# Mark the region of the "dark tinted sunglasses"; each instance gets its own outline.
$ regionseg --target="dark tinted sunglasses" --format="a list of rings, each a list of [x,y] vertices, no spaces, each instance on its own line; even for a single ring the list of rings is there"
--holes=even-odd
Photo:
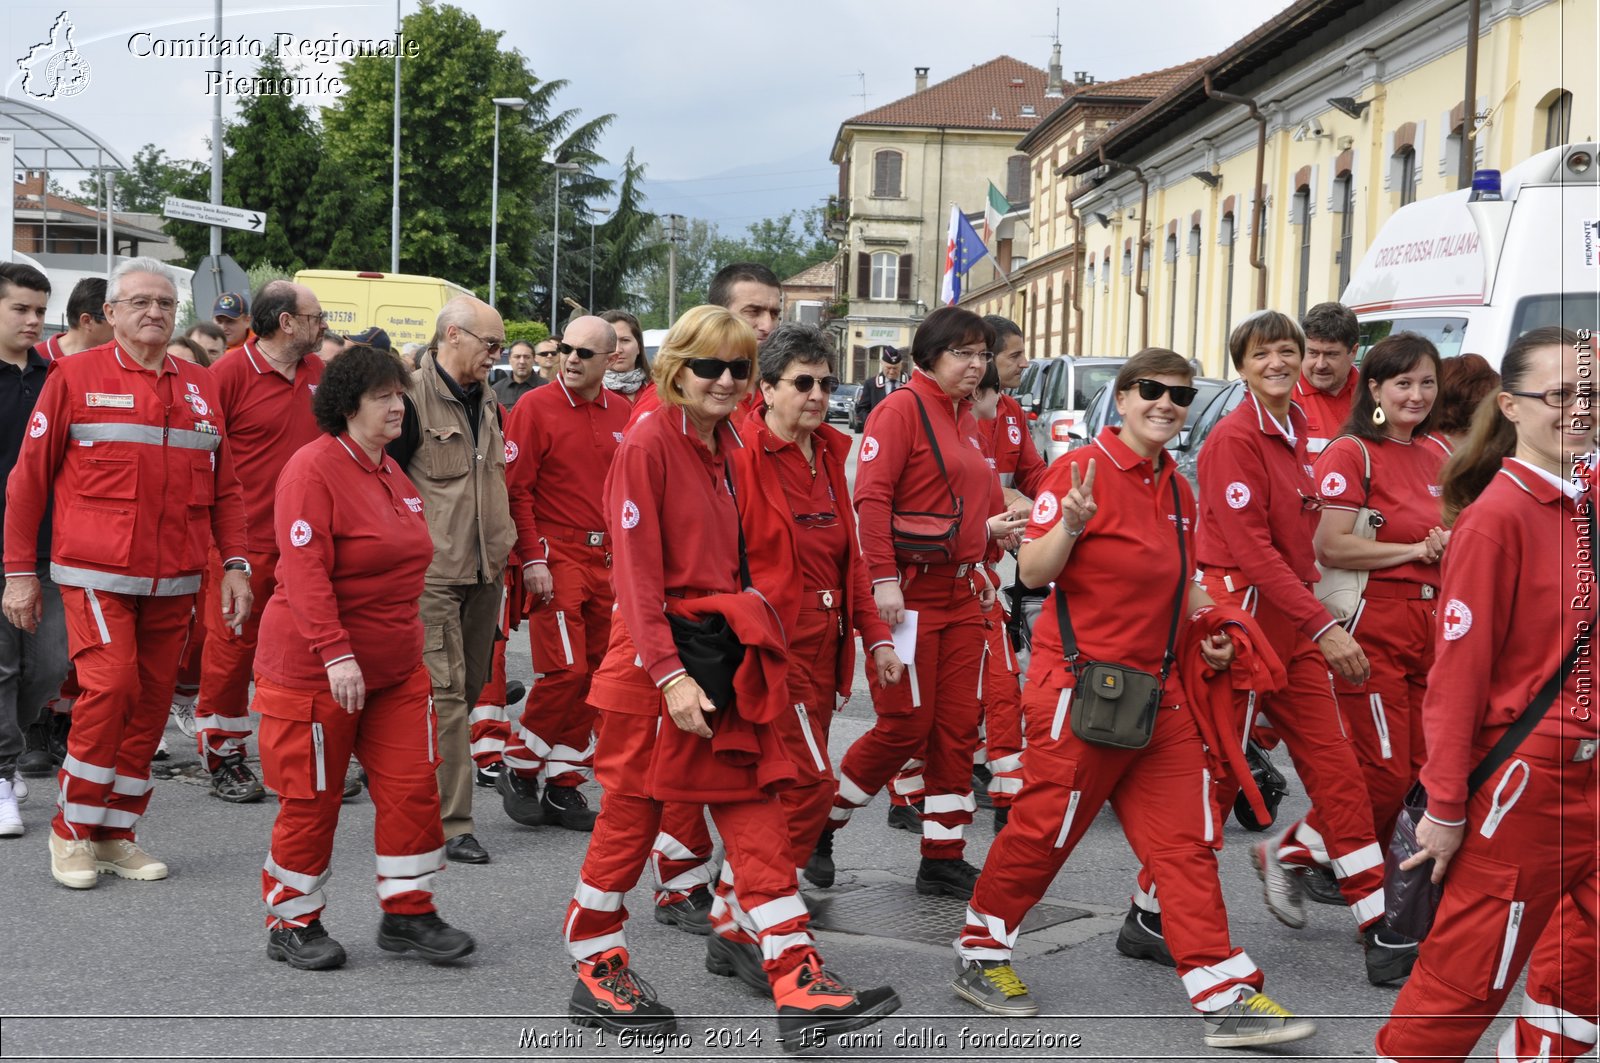
[[[836,391],[842,382],[837,377],[827,376],[819,378],[809,374],[802,374],[792,378],[782,378],[788,380],[799,393],[810,393],[819,383],[826,395],[830,395]]]
[[[752,363],[749,359],[726,360],[715,358],[696,358],[687,360],[685,364],[696,377],[710,381],[718,380],[726,370],[735,380],[747,380],[750,374]]]
[[[1167,385],[1157,381],[1143,378],[1133,381],[1141,399],[1148,401],[1156,401],[1164,394],[1170,394],[1172,402],[1178,407],[1187,408],[1192,404],[1199,390],[1191,386]]]
[[[557,342],[557,351],[562,357],[576,353],[581,360],[587,361],[597,356],[609,357],[609,353],[604,355],[599,352],[588,348],[574,347],[563,342]]]

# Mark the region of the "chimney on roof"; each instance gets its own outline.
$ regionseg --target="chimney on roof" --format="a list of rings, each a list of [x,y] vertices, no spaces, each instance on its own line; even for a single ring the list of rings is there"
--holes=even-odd
[[[928,87],[928,79],[929,67],[923,66],[914,67],[915,77],[915,86],[914,91],[918,93],[925,91]]]
[[[1064,96],[1062,74],[1061,49],[1059,42],[1053,44],[1048,70],[1048,78],[1045,93],[1046,98],[1060,98]]]
[[[1076,71],[1074,74],[1074,84],[1078,86],[1085,86],[1095,84],[1095,78],[1086,71]]]

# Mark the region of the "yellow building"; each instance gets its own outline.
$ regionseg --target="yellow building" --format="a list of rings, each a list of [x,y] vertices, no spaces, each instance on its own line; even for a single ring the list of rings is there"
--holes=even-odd
[[[1207,374],[1227,375],[1225,338],[1233,323],[1262,305],[1298,314],[1311,304],[1339,297],[1363,251],[1392,213],[1406,202],[1459,188],[1462,151],[1470,152],[1469,167],[1506,169],[1545,147],[1597,137],[1597,100],[1592,89],[1597,26],[1595,0],[1483,0],[1478,37],[1474,121],[1465,118],[1468,6],[1459,0],[1413,0],[1382,6],[1348,0],[1301,0],[1217,56],[1204,60],[1167,92],[1055,165],[1056,139],[1030,147],[1035,168],[1054,165],[1062,190],[1033,197],[1034,264],[1056,255],[1073,261],[1070,271],[1029,279],[1022,316],[1037,353],[1130,354],[1149,343],[1201,358]],[[1588,90],[1562,83],[1562,71],[1581,72]],[[987,288],[962,303],[980,308],[996,298]],[[1257,166],[1264,195],[1256,211]]]

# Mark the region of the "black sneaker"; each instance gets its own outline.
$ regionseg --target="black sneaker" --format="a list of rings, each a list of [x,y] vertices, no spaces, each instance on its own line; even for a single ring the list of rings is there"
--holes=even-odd
[[[1407,978],[1411,972],[1417,957],[1419,943],[1384,929],[1378,924],[1363,932],[1365,960],[1369,982],[1374,985],[1384,985]]]
[[[519,681],[511,681],[506,684],[505,707],[507,708],[522,701],[526,695],[527,689],[525,685]]]
[[[620,1033],[668,1034],[677,1030],[675,1013],[657,1000],[653,988],[641,977],[632,972],[626,950],[619,946],[601,954],[591,962],[580,962],[573,967],[579,977],[569,1004],[569,1016],[573,1024]]]
[[[65,713],[51,711],[47,713],[49,726],[48,743],[48,750],[52,763],[53,769],[61,769],[68,754],[68,743],[72,722],[71,712]]]
[[[993,825],[996,836],[1007,826],[1009,819],[1010,805],[1006,806],[998,806],[993,809]]]
[[[17,770],[23,776],[29,778],[43,778],[53,774],[55,767],[50,751],[50,735],[51,725],[49,717],[55,714],[46,711],[24,734],[24,749],[17,761]]]
[[[377,943],[380,948],[392,952],[414,952],[431,963],[448,962],[461,959],[475,950],[475,942],[471,935],[448,925],[435,913],[416,915],[400,915],[384,912],[377,935]]]
[[[578,788],[547,785],[540,799],[540,804],[547,824],[558,825],[569,830],[592,833],[598,814],[589,807],[587,800]]]
[[[494,785],[501,796],[505,814],[513,821],[524,826],[542,826],[548,821],[540,798],[537,780],[523,777],[509,769],[502,772]]]
[[[992,808],[993,804],[989,789],[993,777],[993,773],[986,764],[975,764],[972,769],[971,786],[977,806],[983,808]]]
[[[482,788],[495,788],[499,777],[506,769],[503,763],[497,761],[475,769],[475,784]]]
[[[935,859],[922,857],[916,878],[916,889],[919,894],[952,896],[962,899],[971,899],[979,874],[979,869],[962,859]]]
[[[244,761],[243,754],[233,754],[222,759],[219,765],[211,774],[210,792],[214,796],[231,803],[252,803],[262,800],[265,795],[265,789]]]
[[[366,775],[365,771],[348,773],[344,782],[341,798],[342,801],[347,801],[359,796],[366,782]]]
[[[834,831],[825,829],[817,840],[813,852],[803,870],[804,877],[814,885],[820,888],[828,888],[834,885],[836,877],[836,869],[833,857]]]
[[[769,998],[773,995],[770,981],[762,965],[762,957],[759,947],[750,943],[731,940],[713,932],[708,938],[705,966],[709,972],[726,977],[736,977],[746,985]]]
[[[1330,869],[1317,866],[1300,870],[1298,874],[1303,892],[1308,899],[1316,903],[1341,907],[1347,906],[1338,882]]]
[[[709,935],[711,931],[709,915],[713,899],[710,889],[705,886],[696,886],[684,899],[670,904],[656,904],[654,911],[656,921],[696,935]]]
[[[323,970],[341,967],[346,961],[346,953],[340,943],[330,937],[318,918],[304,927],[287,927],[269,930],[269,938],[266,951],[269,959],[286,963],[298,970]]]
[[[1175,963],[1162,933],[1161,914],[1142,911],[1137,905],[1132,905],[1118,936],[1116,947],[1118,952],[1132,958],[1148,960],[1170,967],[1176,967]]]
[[[890,828],[921,834],[922,830],[921,820],[922,804],[919,802],[913,805],[899,805],[891,804],[888,811],[887,822]]]

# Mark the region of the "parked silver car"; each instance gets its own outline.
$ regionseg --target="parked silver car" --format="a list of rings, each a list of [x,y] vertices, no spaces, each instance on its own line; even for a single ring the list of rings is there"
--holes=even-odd
[[[1056,358],[1040,359],[1030,363],[1016,391],[1018,400],[1028,417],[1037,449],[1048,462],[1072,449],[1074,428],[1082,421],[1090,397],[1113,380],[1127,359],[1119,358],[1061,356]]]

